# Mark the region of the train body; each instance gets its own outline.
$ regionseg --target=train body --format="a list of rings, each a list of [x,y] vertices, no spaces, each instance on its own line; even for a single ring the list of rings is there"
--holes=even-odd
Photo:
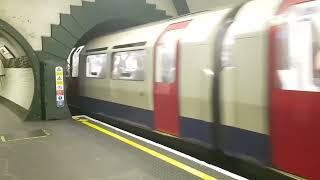
[[[318,63],[316,49],[319,45],[320,5],[317,1],[305,1],[253,0],[236,7],[221,8],[136,27],[98,37],[90,41],[75,54],[79,59],[79,71],[74,75],[79,81],[79,106],[87,111],[110,117],[120,118],[125,122],[146,128],[151,131],[163,133],[211,148],[221,150],[227,154],[242,158],[250,158],[269,166],[294,174],[312,179],[320,177],[316,170],[316,163],[320,161],[320,143],[315,139],[320,137],[319,128],[320,106],[316,103],[320,93],[319,83],[320,57]]]

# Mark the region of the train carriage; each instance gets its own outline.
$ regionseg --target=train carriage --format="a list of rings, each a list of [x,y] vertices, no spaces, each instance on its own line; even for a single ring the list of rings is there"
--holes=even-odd
[[[319,160],[320,145],[315,139],[320,136],[319,131],[320,125],[318,121],[320,112],[317,104],[319,97],[320,60],[319,45],[319,31],[320,3],[316,1],[293,0],[289,1],[271,0],[253,0],[236,7],[219,8],[159,22],[143,25],[97,37],[75,51],[72,60],[80,64],[72,69],[80,72],[71,74],[78,80],[79,88],[78,106],[87,111],[108,117],[120,119],[135,126],[141,126],[157,133],[163,133],[210,148],[222,150],[226,154],[246,159],[253,159],[258,162],[287,172],[312,179],[316,179],[320,177],[316,170],[316,165]]]

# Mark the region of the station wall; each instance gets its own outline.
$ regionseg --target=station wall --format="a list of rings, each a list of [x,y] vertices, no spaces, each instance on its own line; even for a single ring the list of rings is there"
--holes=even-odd
[[[18,0],[1,0],[0,13],[0,18],[5,21],[12,26],[19,32],[24,36],[24,37],[30,44],[34,50],[38,51],[42,50],[41,36],[51,36],[51,29],[50,24],[57,24],[61,23],[59,13],[70,14],[70,5],[76,5],[81,6],[83,1],[79,0],[30,0],[26,1]],[[157,5],[157,9],[166,10],[168,13],[168,15],[176,15],[177,13],[173,5],[171,0],[148,0],[145,2]],[[96,0],[82,0],[85,1],[93,2]]]
[[[34,81],[33,72],[32,68],[5,68],[5,72],[6,76],[0,77],[0,96],[1,96],[11,101],[27,110],[29,109],[31,105],[34,92]]]
[[[0,90],[0,95],[27,109],[31,106],[30,119],[36,119],[41,118],[46,119],[46,113],[42,112],[45,105],[54,103],[56,102],[46,102],[45,98],[48,98],[45,92],[45,88],[41,83],[43,76],[47,76],[45,71],[40,70],[44,63],[51,61],[64,63],[71,49],[82,36],[88,31],[100,23],[105,21],[108,22],[114,20],[128,19],[133,21],[139,20],[142,24],[167,18],[177,15],[174,4],[171,0],[136,0],[136,2],[124,0],[54,0],[30,0],[26,1],[18,0],[1,0],[0,13],[0,28],[12,35],[19,43],[23,42],[23,49],[27,52],[25,55],[30,58],[31,67],[17,67],[15,66],[5,67],[6,76],[2,78],[2,90]],[[22,89],[24,96],[34,97],[33,100],[27,100],[14,94],[20,94]],[[51,78],[49,84],[54,83]],[[46,111],[55,111],[55,109]],[[115,7],[117,10],[110,8]]]
[[[9,50],[13,57],[6,57],[6,58],[2,55],[0,55],[0,96],[8,100],[9,100],[27,110],[30,108],[33,99],[34,93],[34,76],[32,68],[30,59],[26,55],[25,51],[21,46],[16,40],[15,38],[6,32],[0,30],[0,47],[5,47]]]
[[[151,4],[155,4],[157,8],[158,9],[163,10],[167,12],[167,15],[173,16],[177,16],[177,10],[176,10],[174,5],[172,1],[173,0],[146,0],[147,3]]]
[[[81,5],[83,1],[79,0],[30,0],[26,1],[16,0],[1,0],[0,13],[0,18],[15,28],[30,44],[34,50],[42,50],[41,36],[51,36],[51,29],[50,24],[59,24],[60,20],[59,13],[63,13],[70,14],[70,5]],[[86,0],[89,1],[95,1],[93,0]]]

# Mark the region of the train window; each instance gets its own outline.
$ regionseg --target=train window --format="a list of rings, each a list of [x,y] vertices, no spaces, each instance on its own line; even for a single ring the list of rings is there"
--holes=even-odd
[[[133,50],[135,51],[118,52],[114,53],[112,59],[112,79],[119,80],[127,80],[142,81],[145,79],[144,74],[144,63],[146,56],[146,51],[144,50]]]
[[[279,30],[276,37],[277,39],[277,73],[280,88],[287,90],[312,91],[320,92],[320,10],[320,6],[306,6],[307,2],[302,5],[295,5],[290,11],[285,22],[278,26]]]
[[[66,77],[70,77],[71,73],[71,58],[73,54],[76,49],[77,48],[73,48],[69,54],[69,55],[67,59],[67,66]]]
[[[319,32],[320,34],[319,28],[320,30],[320,24],[315,24],[314,23],[312,31],[313,29],[313,60],[312,64],[313,70],[313,83],[318,87],[320,87],[320,36]]]
[[[232,49],[234,45],[235,38],[234,37],[234,26],[235,25],[231,24],[227,31],[224,39],[223,40],[221,56],[221,68],[230,68],[234,67],[234,62],[232,60]]]
[[[102,79],[106,77],[106,69],[107,55],[105,54],[96,54],[94,55],[88,55],[86,59],[86,77],[95,78],[100,78]]]
[[[172,30],[167,32],[163,35],[158,43],[156,58],[157,56],[156,67],[157,67],[156,72],[156,82],[167,83],[171,83],[175,82],[176,76],[176,66],[177,46],[177,42],[182,29],[177,29],[179,30]]]
[[[73,55],[71,65],[72,69],[71,70],[72,72],[71,73],[72,77],[78,77],[79,75],[79,64],[80,54],[82,50],[84,47],[85,46],[81,46],[77,48]]]

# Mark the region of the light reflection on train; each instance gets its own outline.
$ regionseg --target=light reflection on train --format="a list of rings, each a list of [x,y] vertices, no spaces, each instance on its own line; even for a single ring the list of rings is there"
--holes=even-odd
[[[72,77],[78,78],[79,88],[78,106],[84,111],[120,119],[133,125],[145,128],[156,133],[161,132],[183,139],[191,143],[197,143],[210,148],[222,150],[226,154],[246,159],[253,159],[267,166],[310,179],[319,179],[320,175],[317,171],[317,164],[320,160],[320,143],[317,139],[320,135],[320,63],[320,4],[316,1],[292,0],[288,1],[268,0],[252,0],[237,8],[225,8],[197,13],[173,19],[132,28],[95,38],[85,45],[75,49],[72,58]]]

